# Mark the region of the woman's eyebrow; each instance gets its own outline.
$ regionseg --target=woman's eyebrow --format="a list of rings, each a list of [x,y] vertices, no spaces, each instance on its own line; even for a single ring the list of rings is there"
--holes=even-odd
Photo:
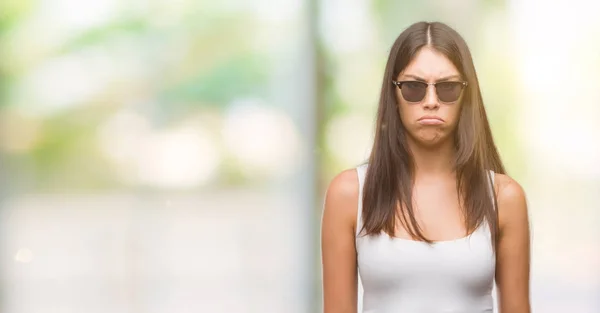
[[[454,79],[460,79],[460,75],[451,75],[447,76],[437,79],[436,82],[446,81]],[[406,74],[402,76],[414,79],[418,81],[427,82],[427,80],[423,78],[416,75],[410,74]]]
[[[402,75],[408,78],[410,78],[414,79],[418,81],[426,82],[426,79],[420,77],[415,75],[409,74],[404,74],[406,75]]]
[[[451,76],[446,76],[439,79],[436,81],[446,81],[454,79],[460,79],[460,75],[449,75]]]

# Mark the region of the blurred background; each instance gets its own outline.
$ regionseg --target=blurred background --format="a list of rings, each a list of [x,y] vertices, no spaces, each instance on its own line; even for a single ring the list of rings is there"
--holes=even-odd
[[[112,0],[1,0],[0,13],[0,311],[9,313],[126,312],[321,312],[319,228],[323,195],[330,179],[341,170],[358,165],[368,156],[378,95],[387,54],[397,35],[412,22],[440,20],[457,29],[466,39],[473,54],[491,126],[509,174],[523,185],[528,195],[532,226],[532,303],[534,312],[600,313],[600,117],[600,5],[594,1],[489,0],[485,1],[301,0],[224,0],[220,1]]]

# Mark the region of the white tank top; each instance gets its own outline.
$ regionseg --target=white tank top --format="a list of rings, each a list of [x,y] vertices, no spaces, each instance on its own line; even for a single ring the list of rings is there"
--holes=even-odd
[[[356,236],[357,263],[359,276],[359,312],[368,313],[470,313],[493,312],[494,302],[492,295],[493,291],[495,271],[495,257],[491,243],[489,226],[485,221],[469,236],[455,240],[437,241],[431,246],[426,243],[408,239],[392,238],[384,233],[379,236],[366,236],[358,233],[362,226],[362,197],[367,165],[357,167],[359,186],[359,195]]]

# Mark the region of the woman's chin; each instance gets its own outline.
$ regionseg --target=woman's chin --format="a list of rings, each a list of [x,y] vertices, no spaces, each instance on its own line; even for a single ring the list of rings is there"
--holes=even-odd
[[[440,132],[434,132],[429,131],[425,132],[421,132],[412,138],[417,144],[425,147],[432,148],[444,145],[446,143],[449,141],[450,137]]]

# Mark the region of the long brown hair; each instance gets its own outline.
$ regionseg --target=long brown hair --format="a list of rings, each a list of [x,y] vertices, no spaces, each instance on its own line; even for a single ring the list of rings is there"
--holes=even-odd
[[[455,30],[442,23],[419,22],[410,26],[400,34],[392,46],[385,70],[380,96],[373,147],[371,151],[363,195],[363,224],[362,233],[366,235],[376,235],[384,232],[393,237],[395,232],[397,218],[413,239],[432,243],[422,232],[416,220],[412,203],[412,193],[414,173],[414,162],[407,143],[406,134],[398,112],[393,80],[409,63],[422,47],[429,46],[444,54],[454,65],[468,84],[463,93],[461,110],[455,134],[455,153],[454,168],[456,175],[458,192],[467,232],[471,233],[484,221],[488,222],[492,231],[492,244],[495,250],[498,229],[497,225],[496,200],[490,181],[489,170],[499,173],[505,173],[503,165],[494,143],[485,110],[474,65],[466,42]]]

